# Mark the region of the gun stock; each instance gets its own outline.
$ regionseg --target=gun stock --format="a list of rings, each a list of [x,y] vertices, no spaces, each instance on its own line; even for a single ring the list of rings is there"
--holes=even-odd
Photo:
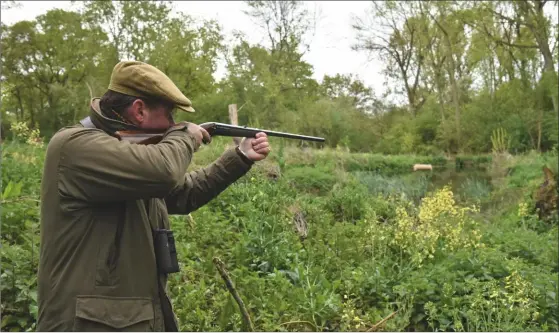
[[[203,128],[212,136],[243,137],[255,137],[257,133],[262,132],[266,133],[267,136],[280,137],[291,139],[297,139],[306,141],[325,142],[325,138],[319,137],[309,136],[275,131],[252,128],[244,126],[239,126],[215,122],[209,122],[198,125]],[[114,134],[122,140],[140,144],[157,144],[163,137],[163,133],[150,133],[139,131],[119,131]]]

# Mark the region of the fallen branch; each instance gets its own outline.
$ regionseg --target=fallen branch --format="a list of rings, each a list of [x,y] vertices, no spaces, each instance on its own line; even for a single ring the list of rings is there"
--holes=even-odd
[[[379,327],[383,325],[390,319],[396,315],[399,310],[397,310],[386,317],[380,321],[376,324],[371,327],[367,332],[372,332],[376,331]]]
[[[249,331],[255,331],[249,315],[247,310],[243,302],[233,284],[233,283],[228,274],[224,264],[218,257],[214,257],[213,261],[222,278],[225,282],[227,288],[237,303],[242,316],[245,327]]]
[[[8,203],[24,201],[30,201],[39,203],[42,202],[34,197],[17,197],[19,198],[9,199],[0,199],[0,204],[4,204]]]

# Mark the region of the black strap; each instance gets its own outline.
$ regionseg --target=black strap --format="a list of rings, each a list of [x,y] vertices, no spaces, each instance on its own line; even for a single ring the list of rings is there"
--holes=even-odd
[[[179,332],[179,331],[172,307],[169,299],[159,280],[158,282],[158,286],[160,297],[160,302],[163,316],[163,320],[166,332]]]
[[[89,116],[88,117],[81,119],[80,122],[85,128],[96,128],[96,127],[91,120]]]

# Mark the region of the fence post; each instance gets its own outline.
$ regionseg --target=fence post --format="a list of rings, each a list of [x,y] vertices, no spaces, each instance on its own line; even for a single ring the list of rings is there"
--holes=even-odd
[[[229,116],[230,122],[232,125],[238,125],[237,105],[235,104],[229,104],[228,107]],[[233,142],[236,144],[234,145],[239,145],[241,139],[237,137],[233,137]]]

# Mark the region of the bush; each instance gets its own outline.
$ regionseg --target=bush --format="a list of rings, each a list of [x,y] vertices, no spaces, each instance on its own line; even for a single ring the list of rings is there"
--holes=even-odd
[[[363,186],[354,182],[343,184],[336,184],[332,190],[326,207],[334,216],[337,221],[347,221],[355,223],[358,220],[364,217],[368,209],[367,203],[368,193],[367,189]]]
[[[304,167],[299,167],[287,169],[284,174],[285,179],[294,187],[299,190],[317,194],[324,194],[331,190],[337,181],[337,177],[333,174],[332,169],[324,167],[310,167],[302,166]]]

